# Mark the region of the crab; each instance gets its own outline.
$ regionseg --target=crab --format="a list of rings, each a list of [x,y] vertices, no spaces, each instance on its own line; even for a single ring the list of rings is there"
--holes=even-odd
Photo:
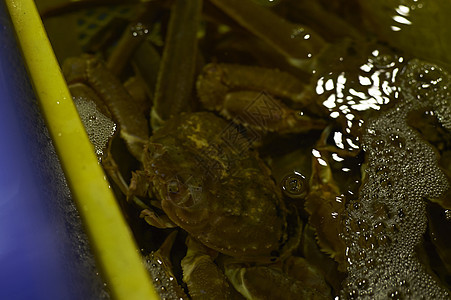
[[[118,183],[127,194],[129,200],[148,195],[153,199],[149,205],[142,205],[141,215],[149,224],[161,228],[181,227],[189,233],[199,246],[221,254],[221,255],[234,258],[234,264],[227,263],[225,270],[218,269],[219,277],[226,276],[221,272],[228,272],[227,284],[240,285],[234,271],[238,262],[246,263],[239,267],[242,273],[249,268],[250,274],[258,270],[254,277],[263,280],[277,279],[281,282],[296,282],[297,288],[292,296],[301,291],[307,295],[322,295],[328,291],[313,287],[308,287],[301,281],[287,276],[282,269],[266,264],[287,260],[291,254],[299,245],[302,227],[299,217],[295,209],[284,202],[280,188],[272,178],[270,170],[252,147],[250,139],[235,123],[229,122],[210,112],[199,112],[195,113],[181,113],[178,117],[167,120],[144,144],[140,159],[143,169],[135,171],[129,186],[124,186],[125,181],[117,172],[117,168],[109,166],[109,174],[119,179]],[[102,74],[108,70],[102,62],[91,56],[69,60],[65,68],[71,88],[80,85],[82,80],[77,80],[73,70],[79,70],[77,65],[87,66],[86,71],[81,74],[92,74],[92,66]],[[185,279],[189,287],[194,285],[196,276],[204,276],[202,268],[198,269],[199,260],[190,261],[190,257],[194,255],[189,252],[182,265],[186,269],[195,269],[195,273],[186,271]],[[117,82],[106,76],[92,78],[87,77],[85,88],[93,89],[92,94],[111,94],[111,85],[104,85],[98,90],[100,79],[108,78],[112,82]],[[139,139],[130,139],[130,134],[119,134],[128,144],[130,153],[144,142]],[[155,256],[167,251],[167,246],[173,238],[168,238],[160,250],[147,257],[147,261],[155,261]],[[102,162],[108,169],[108,164],[114,163],[111,157],[105,156]],[[118,99],[107,100],[110,106],[115,107]],[[120,119],[120,111],[111,117],[116,120]],[[122,128],[122,121],[118,121],[120,133]],[[170,269],[170,264],[166,264],[163,270]],[[120,91],[118,95],[125,95],[126,91]],[[115,85],[112,90],[117,90],[120,85]],[[160,208],[164,215],[157,212]],[[128,101],[134,100],[127,96]],[[236,288],[231,288],[234,294]],[[214,266],[213,258],[210,263]],[[268,279],[266,274],[271,274]]]
[[[183,114],[167,121],[165,125],[153,134],[145,148],[142,159],[144,171],[139,174],[147,177],[153,194],[160,200],[160,205],[171,221],[184,229],[205,245],[227,255],[255,260],[271,261],[287,254],[299,244],[300,226],[297,215],[289,211],[282,199],[280,190],[270,176],[270,171],[259,157],[256,151],[248,148],[248,142],[233,124],[229,123],[209,112]],[[152,224],[152,219],[148,216],[147,221]]]

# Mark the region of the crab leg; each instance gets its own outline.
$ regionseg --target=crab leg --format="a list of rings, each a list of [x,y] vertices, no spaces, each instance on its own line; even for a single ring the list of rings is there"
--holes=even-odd
[[[148,126],[147,121],[141,110],[130,95],[125,89],[119,79],[109,72],[104,63],[92,56],[87,55],[82,57],[73,58],[66,60],[63,66],[63,71],[69,84],[80,82],[89,84],[103,100],[116,121],[120,126],[120,135],[125,140],[130,151],[137,159],[140,159],[143,147],[148,137]]]
[[[265,7],[255,4],[251,1],[247,0],[230,0],[226,1],[220,0],[209,0],[241,25],[260,38],[265,41],[276,50],[287,58],[290,63],[302,68],[306,63],[306,61],[314,55],[320,52],[327,44],[319,35],[307,27],[291,23],[275,14]]]
[[[197,50],[197,30],[201,15],[202,0],[176,0],[173,6],[161,64],[155,93],[154,106],[152,107],[151,116],[152,127],[157,127],[171,117],[181,112],[189,110],[192,93],[192,89],[194,80]]]
[[[287,9],[290,15],[295,16],[302,20],[302,22],[310,26],[320,34],[327,40],[334,38],[340,37],[342,38],[351,37],[356,40],[363,41],[365,37],[359,30],[359,28],[354,27],[346,21],[338,14],[336,14],[324,8],[320,1],[302,0],[298,0],[296,1],[291,1],[286,3]],[[359,9],[358,5],[353,5],[356,9],[355,14],[359,15]],[[323,4],[327,6],[327,3]]]
[[[149,31],[150,25],[159,12],[158,7],[154,2],[144,4],[141,12],[128,26],[119,40],[117,46],[113,49],[111,54],[108,58],[106,64],[114,75],[119,76],[133,54],[145,39]]]
[[[187,284],[191,298],[194,299],[243,299],[234,289],[218,266],[215,264],[213,254],[218,254],[213,250],[209,249],[189,236],[186,241],[186,244],[188,248],[186,255],[181,262],[183,273],[183,281]]]
[[[197,81],[197,90],[201,101],[207,109],[219,111],[221,115],[232,120],[236,123],[264,132],[294,133],[305,132],[315,129],[322,129],[326,125],[325,121],[304,115],[301,111],[292,109],[277,98],[282,98],[310,111],[317,109],[313,105],[310,88],[286,72],[266,68],[214,63],[206,66]]]
[[[145,265],[151,276],[156,290],[162,299],[189,299],[188,297],[182,288],[178,283],[172,271],[173,268],[170,259],[170,252],[175,240],[178,231],[173,231],[166,239],[158,250],[149,254],[145,258]]]
[[[325,282],[323,277],[317,269],[308,263],[305,259],[301,258],[294,259],[294,257],[288,260],[291,265],[286,268],[292,274],[286,273],[283,269],[276,265],[262,265],[248,266],[244,264],[231,261],[225,264],[225,274],[237,291],[241,293],[246,299],[330,299],[330,289]],[[294,268],[294,271],[289,270]]]
[[[309,223],[316,231],[319,247],[337,261],[340,265],[339,270],[343,270],[345,261],[344,257],[346,245],[341,237],[341,221],[340,217],[344,211],[345,207],[345,203],[339,196],[340,194],[339,189],[332,176],[331,170],[328,164],[324,165],[324,163],[320,164],[317,157],[312,157],[312,175],[310,181],[310,192],[306,198],[305,207],[306,211],[310,214],[309,219]],[[326,128],[321,137],[318,146],[324,146],[329,132]]]
[[[230,64],[222,64],[212,63],[204,67],[203,71],[197,81],[197,87],[200,98],[209,109],[218,109],[221,104],[218,100],[220,95],[222,95],[230,90],[243,90],[247,89],[251,90],[260,91],[265,90],[272,95],[279,97],[288,99],[302,107],[308,106],[311,102],[311,98],[307,92],[309,86],[289,73],[273,69],[261,67]]]
[[[149,99],[153,99],[155,92],[156,83],[161,60],[160,55],[154,46],[148,41],[144,41],[136,50],[133,55],[132,61],[133,63],[135,73],[142,78],[143,82],[145,83],[146,93]]]

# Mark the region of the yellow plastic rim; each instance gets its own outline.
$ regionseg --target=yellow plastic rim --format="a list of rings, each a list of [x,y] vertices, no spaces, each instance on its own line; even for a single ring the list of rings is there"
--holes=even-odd
[[[13,23],[30,77],[55,147],[63,167],[65,175],[87,230],[98,263],[101,268],[103,277],[106,280],[113,297],[117,299],[159,299],[151,284],[150,278],[145,269],[131,233],[110,189],[104,173],[97,161],[94,150],[81,123],[40,18],[33,0],[5,0]]]

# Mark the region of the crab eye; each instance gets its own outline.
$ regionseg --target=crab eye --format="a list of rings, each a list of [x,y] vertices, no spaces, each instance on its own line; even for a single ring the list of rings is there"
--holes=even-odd
[[[179,188],[179,182],[175,180],[173,180],[168,183],[167,188],[168,192],[174,194],[178,193],[180,189]]]

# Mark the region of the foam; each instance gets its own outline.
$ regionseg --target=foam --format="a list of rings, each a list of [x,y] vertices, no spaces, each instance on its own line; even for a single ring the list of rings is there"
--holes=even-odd
[[[116,124],[110,119],[99,111],[95,103],[82,97],[74,97],[74,104],[76,105],[79,115],[91,142],[94,145],[97,156],[101,157],[109,139],[112,137],[116,130]]]
[[[447,130],[451,129],[450,99],[449,90],[449,75],[437,66],[413,60],[405,68],[398,77],[397,85],[399,89],[397,103],[390,109],[369,120],[362,138],[362,146],[367,156],[364,183],[360,191],[360,199],[349,205],[344,216],[345,224],[344,238],[348,246],[346,256],[349,264],[342,294],[345,299],[355,297],[376,299],[397,298],[420,298],[449,299],[449,293],[427,271],[420,261],[415,250],[420,244],[427,228],[426,205],[425,198],[438,198],[450,188],[449,182],[438,166],[438,157],[431,145],[424,141],[418,133],[408,126],[406,120],[409,112],[422,109],[432,109],[437,115],[439,120]]]

